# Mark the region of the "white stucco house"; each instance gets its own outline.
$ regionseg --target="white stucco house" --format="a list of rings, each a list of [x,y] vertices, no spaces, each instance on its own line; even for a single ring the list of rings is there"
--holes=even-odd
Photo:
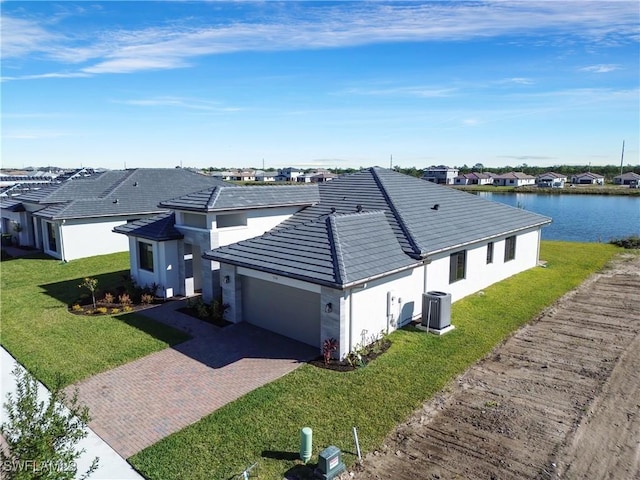
[[[459,173],[459,169],[454,167],[450,167],[443,165],[438,166],[433,166],[429,167],[423,171],[422,179],[433,183],[440,184],[454,184],[455,180]]]
[[[13,197],[0,199],[2,215],[2,227],[15,231],[19,225],[16,242],[23,246],[34,247],[53,257],[65,261],[103,254],[127,251],[130,246],[126,238],[113,232],[113,227],[169,210],[158,206],[160,201],[198,189],[224,184],[220,180],[181,169],[152,169],[108,170],[98,175],[75,178],[58,184],[54,184]]]
[[[573,175],[571,178],[571,184],[581,184],[604,185],[604,176],[590,172],[584,172],[579,174]]]
[[[493,181],[494,186],[509,186],[516,187],[530,185],[534,185],[536,182],[536,177],[526,174],[522,172],[511,172],[494,176]]]
[[[451,293],[453,302],[537,264],[541,229],[552,219],[377,167],[311,186],[214,188],[160,204],[173,212],[117,227],[115,231],[129,235],[133,274],[140,283],[160,283],[167,295],[201,290],[206,302],[220,295],[227,305],[226,319],[235,323],[245,321],[320,348],[326,338],[337,338],[340,358],[373,334],[397,328],[421,316],[422,293],[434,290]],[[469,218],[481,218],[483,222],[470,222]]]
[[[548,172],[541,174],[536,177],[536,182],[539,187],[562,188],[564,187],[567,180],[567,176],[553,172]]]
[[[640,174],[633,172],[627,172],[620,175],[614,176],[614,185],[636,185],[640,184]]]
[[[471,172],[472,173],[458,175],[454,179],[454,185],[489,185],[493,184],[493,176],[487,173]]]

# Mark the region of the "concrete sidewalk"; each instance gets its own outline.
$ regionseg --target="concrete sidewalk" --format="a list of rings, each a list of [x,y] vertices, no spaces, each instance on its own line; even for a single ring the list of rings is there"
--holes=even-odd
[[[77,446],[78,449],[85,449],[85,453],[79,458],[77,464],[79,475],[86,471],[95,457],[99,457],[99,468],[91,476],[91,480],[145,480],[123,458],[94,432],[88,428],[88,436],[79,442]],[[7,393],[15,393],[16,385],[15,378],[11,373],[17,364],[15,360],[4,348],[0,347],[0,404],[5,404]],[[49,392],[43,385],[39,383],[39,400],[43,401],[48,398]],[[7,415],[4,408],[0,408],[0,424],[8,420]]]

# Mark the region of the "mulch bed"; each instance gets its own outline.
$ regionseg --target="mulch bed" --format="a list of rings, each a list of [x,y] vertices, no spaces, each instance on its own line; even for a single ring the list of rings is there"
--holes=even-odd
[[[309,361],[308,363],[314,366],[339,372],[348,372],[364,367],[351,365],[347,361],[343,360],[332,359],[326,364],[323,357],[321,356]],[[365,367],[370,362],[380,356],[388,350],[391,345],[391,340],[385,338],[380,341],[378,348],[369,350],[361,356]]]

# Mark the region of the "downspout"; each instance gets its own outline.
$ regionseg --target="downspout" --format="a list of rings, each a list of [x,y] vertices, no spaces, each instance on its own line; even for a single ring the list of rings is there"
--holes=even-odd
[[[63,236],[62,227],[65,223],[65,220],[63,219],[60,224],[59,227],[60,246],[61,252],[61,261],[65,263],[66,263],[65,251],[64,246]]]
[[[353,300],[352,302],[353,294],[353,289],[352,287],[349,291],[349,331],[348,350],[347,354],[349,354],[352,350],[353,327]]]

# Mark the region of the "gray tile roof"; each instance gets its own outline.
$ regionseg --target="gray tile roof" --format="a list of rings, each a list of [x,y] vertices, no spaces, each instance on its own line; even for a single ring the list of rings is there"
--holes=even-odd
[[[168,209],[157,205],[162,201],[191,192],[226,184],[218,179],[202,175],[183,169],[151,169],[113,170],[94,177],[75,179],[15,197],[25,203],[35,203],[44,207],[35,214],[50,219],[63,219],[128,215],[141,215],[159,213]]]
[[[158,241],[163,241],[179,239],[183,238],[182,233],[175,228],[175,214],[172,212],[166,212],[160,214],[148,217],[118,226],[113,229],[114,232]]]
[[[183,210],[210,212],[230,210],[247,209],[295,205],[302,206],[314,205],[319,202],[319,193],[317,185],[299,186],[218,186],[194,193],[190,193],[181,197],[161,202],[161,207]]]
[[[14,212],[19,212],[26,211],[22,203],[14,198],[10,197],[0,197],[0,209],[9,211]]]
[[[263,236],[205,252],[207,258],[319,283],[343,286],[361,279],[417,263],[419,259],[436,253],[532,227],[550,223],[551,218],[483,199],[475,195],[435,184],[384,169],[375,167],[319,185],[320,202],[303,210]],[[376,211],[375,215],[352,215],[359,210],[366,212]]]
[[[337,215],[329,215],[319,221],[306,223],[284,230],[277,230],[256,238],[239,242],[207,253],[207,258],[280,274],[298,279],[340,288],[382,275],[390,271],[406,268],[417,263],[404,253],[388,223],[384,212],[378,211]]]

